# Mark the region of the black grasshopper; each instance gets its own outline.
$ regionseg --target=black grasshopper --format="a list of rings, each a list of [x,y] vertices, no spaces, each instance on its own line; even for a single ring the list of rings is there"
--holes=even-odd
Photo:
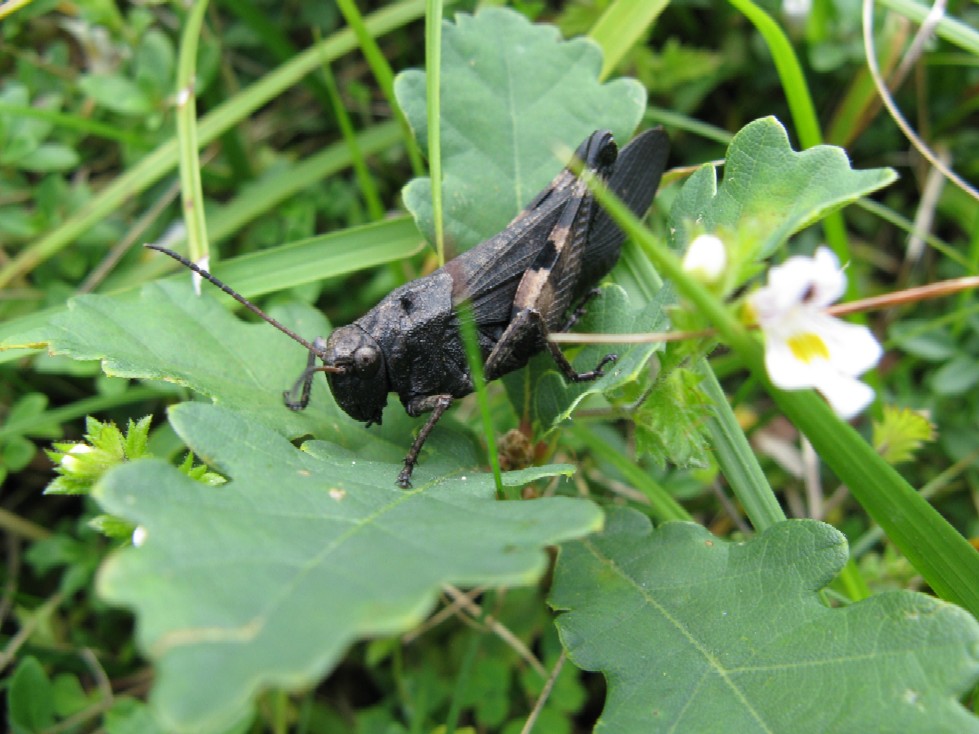
[[[604,210],[597,205],[583,181],[567,167],[501,232],[455,258],[431,274],[398,287],[360,319],[310,343],[271,318],[202,269],[170,251],[150,244],[191,268],[300,343],[309,351],[307,366],[291,390],[284,393],[285,403],[295,411],[307,407],[314,373],[325,372],[337,404],[355,420],[380,424],[389,393],[396,392],[409,416],[432,413],[408,451],[396,483],[406,489],[420,451],[430,432],[454,399],[470,394],[474,388],[459,328],[458,305],[469,302],[488,381],[524,366],[533,356],[547,348],[566,379],[576,382],[596,379],[617,356],[607,354],[593,370],[578,374],[557,346],[546,338],[550,331],[570,329],[598,281],[611,270],[618,258],[623,234]],[[659,127],[639,135],[619,153],[610,131],[596,131],[577,148],[576,158],[641,217],[650,206],[666,163],[669,145],[667,136]]]

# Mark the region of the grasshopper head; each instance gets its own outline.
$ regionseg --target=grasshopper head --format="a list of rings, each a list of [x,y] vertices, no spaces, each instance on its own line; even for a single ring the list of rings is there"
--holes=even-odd
[[[327,372],[327,378],[335,400],[346,413],[356,420],[380,424],[383,409],[386,405],[389,383],[382,350],[372,337],[355,324],[334,329],[327,342],[324,362],[343,370],[338,372]]]

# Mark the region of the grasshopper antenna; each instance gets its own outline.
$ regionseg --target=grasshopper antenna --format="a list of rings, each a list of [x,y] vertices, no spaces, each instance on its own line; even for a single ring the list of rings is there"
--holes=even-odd
[[[311,354],[325,361],[324,349],[311,343],[266,313],[260,308],[207,271],[174,251],[159,245],[148,243],[144,247],[158,251],[170,257],[207,280],[265,321],[305,347]],[[343,373],[344,368],[325,364],[315,371]]]

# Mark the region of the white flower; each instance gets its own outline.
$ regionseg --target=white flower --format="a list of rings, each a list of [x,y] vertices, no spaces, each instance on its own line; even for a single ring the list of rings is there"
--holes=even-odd
[[[132,536],[132,545],[137,548],[142,546],[145,542],[147,537],[147,532],[144,526],[140,525],[134,529]]]
[[[716,283],[724,273],[727,265],[726,249],[722,240],[713,234],[701,234],[690,243],[684,257],[682,266],[685,271],[703,282],[709,284]]]
[[[867,327],[846,323],[825,313],[825,309],[845,293],[846,279],[834,254],[827,247],[819,247],[813,258],[796,256],[769,270],[768,285],[751,294],[748,303],[765,336],[766,345],[765,364],[772,383],[785,391],[814,387],[824,396],[837,414],[846,420],[856,416],[874,399],[873,389],[855,378],[876,365],[883,351]]]

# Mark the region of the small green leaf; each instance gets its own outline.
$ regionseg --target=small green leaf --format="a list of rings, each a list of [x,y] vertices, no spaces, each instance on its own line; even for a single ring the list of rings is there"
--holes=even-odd
[[[103,75],[83,75],[78,82],[79,88],[86,94],[91,97],[100,105],[119,114],[135,116],[146,115],[153,111],[153,106],[151,100],[136,83],[125,77],[113,74]]]
[[[892,406],[884,406],[882,419],[873,421],[873,447],[891,465],[911,460],[918,449],[925,443],[935,441],[935,429],[927,417],[908,408],[900,408]]]
[[[76,168],[80,159],[78,153],[69,146],[57,143],[44,143],[17,159],[16,166],[21,169],[38,173],[66,171]]]
[[[153,716],[149,706],[142,701],[127,697],[116,697],[114,701],[112,707],[106,714],[103,723],[107,734],[165,734],[165,730],[161,727]]]
[[[136,423],[129,421],[128,432],[125,437],[113,422],[101,422],[90,416],[86,419],[87,432],[82,442],[57,442],[52,450],[47,451],[49,457],[55,464],[55,470],[60,476],[50,483],[45,491],[50,494],[87,494],[98,479],[114,465],[147,457],[146,446],[151,417],[147,416]]]
[[[657,381],[651,392],[633,414],[636,428],[637,450],[649,454],[656,463],[662,466],[668,462],[683,467],[704,467],[710,463],[707,421],[712,412],[709,402],[699,387],[701,377],[689,369],[676,369]]]
[[[56,676],[52,683],[52,701],[56,714],[63,719],[77,713],[93,703],[86,694],[77,676],[70,673],[63,673]]]
[[[37,451],[36,447],[33,442],[26,438],[14,435],[0,442],[0,463],[10,471],[17,472],[21,471],[30,463]]]
[[[814,733],[849,732],[956,733],[979,732],[979,721],[957,701],[979,678],[979,623],[962,609],[922,594],[902,591],[883,593],[842,609],[826,608],[817,594],[839,571],[847,560],[846,540],[835,528],[813,521],[780,522],[748,542],[732,543],[715,538],[699,525],[669,522],[654,531],[646,517],[630,510],[613,510],[603,534],[562,546],[550,603],[563,612],[556,622],[571,659],[585,669],[605,672],[610,690],[596,732],[716,731],[720,721],[725,731]]]
[[[352,641],[363,636],[398,633],[420,622],[433,605],[442,584],[513,585],[533,583],[547,568],[546,545],[592,532],[601,525],[602,513],[592,504],[563,497],[521,502],[495,502],[492,476],[445,471],[453,451],[438,451],[428,464],[442,479],[407,492],[393,485],[401,459],[378,460],[374,445],[359,454],[323,441],[309,441],[299,450],[279,435],[233,411],[201,403],[185,403],[170,409],[171,423],[194,452],[231,479],[216,489],[191,481],[165,462],[149,461],[119,466],[100,483],[94,494],[104,509],[141,526],[146,534],[141,546],[116,553],[102,569],[98,589],[107,600],[133,608],[139,620],[138,641],[157,666],[158,678],[151,698],[167,727],[216,729],[243,715],[256,691],[268,687],[305,688],[324,676]],[[431,439],[437,444],[453,437],[438,432]]]
[[[889,336],[898,348],[921,359],[934,362],[942,362],[951,359],[958,351],[958,344],[948,329],[940,329],[930,322],[922,320],[908,320],[895,323],[889,328]]]
[[[939,395],[952,396],[961,395],[971,390],[979,381],[979,364],[976,359],[969,355],[961,354],[945,364],[931,375],[929,382],[932,389]]]
[[[621,144],[628,141],[645,108],[645,90],[634,80],[622,79],[603,84],[598,80],[602,65],[601,48],[586,38],[563,41],[553,26],[531,24],[524,16],[505,8],[485,8],[473,16],[461,13],[443,25],[441,81],[441,135],[446,239],[458,253],[500,231],[561,169],[560,149],[573,151],[594,129],[610,128]],[[423,146],[427,140],[424,73],[413,69],[397,76],[394,90],[416,136]],[[403,199],[429,241],[434,241],[429,178],[416,178],[403,191]]]
[[[55,721],[52,697],[51,684],[40,662],[32,656],[26,656],[19,662],[10,679],[7,694],[7,721],[12,734],[35,734],[51,727]]]

